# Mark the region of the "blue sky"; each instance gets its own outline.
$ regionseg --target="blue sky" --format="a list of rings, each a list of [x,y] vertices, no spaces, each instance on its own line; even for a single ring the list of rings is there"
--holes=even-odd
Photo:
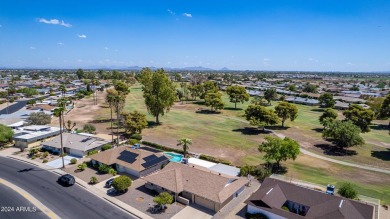
[[[224,67],[241,70],[370,71],[390,71],[390,1],[378,0],[373,1],[345,0],[265,0],[242,1],[198,0],[88,1],[48,1],[44,0],[32,1],[9,0],[0,2],[0,67],[28,67],[71,68],[139,66],[176,67],[202,66],[217,69]]]

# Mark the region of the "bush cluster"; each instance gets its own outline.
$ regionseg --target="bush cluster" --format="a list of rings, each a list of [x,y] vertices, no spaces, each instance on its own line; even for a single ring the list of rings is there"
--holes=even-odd
[[[172,148],[168,147],[158,144],[146,141],[142,141],[142,144],[158,149],[165,151],[170,151],[182,154],[184,154],[183,150],[179,149]]]
[[[140,134],[133,134],[132,136],[131,134],[131,139],[136,139],[140,141],[142,140],[142,135]]]
[[[71,164],[76,164],[77,163],[77,159],[76,158],[72,158],[70,161]]]
[[[45,159],[44,158],[43,163],[47,163],[48,161],[49,160]]]
[[[267,169],[260,165],[258,166],[253,166],[245,165],[240,168],[240,176],[246,176],[249,174],[253,176],[257,179],[261,181],[262,181],[267,177],[269,177],[272,173],[272,171],[268,169]]]
[[[88,152],[88,156],[95,154],[99,153],[98,152],[97,150],[93,150]]]
[[[99,182],[97,178],[94,176],[93,175],[90,179],[90,183],[89,181],[90,184],[95,184]]]
[[[113,147],[110,145],[105,145],[103,146],[102,146],[101,150],[102,148],[102,152],[103,151],[111,149]]]
[[[131,145],[133,145],[137,143],[139,143],[141,142],[137,139],[135,139],[131,138],[131,140],[130,138],[128,143]]]
[[[223,159],[217,158],[214,157],[209,155],[201,154],[199,158],[203,160],[209,161],[211,162],[220,163],[228,165],[231,165],[231,162]]]

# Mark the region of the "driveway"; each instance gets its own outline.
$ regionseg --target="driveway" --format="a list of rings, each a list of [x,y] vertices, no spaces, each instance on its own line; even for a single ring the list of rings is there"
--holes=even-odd
[[[199,219],[211,219],[213,216],[214,212],[210,210],[194,204],[189,205],[191,206],[187,206],[182,210],[171,218],[172,219],[180,219],[184,218]]]
[[[46,163],[46,165],[56,168],[61,168],[62,166],[62,159],[61,157],[57,159],[50,162]],[[78,160],[80,159],[80,158],[67,155],[67,156],[64,157],[64,161],[65,165],[66,165],[70,164],[70,160],[74,158]]]

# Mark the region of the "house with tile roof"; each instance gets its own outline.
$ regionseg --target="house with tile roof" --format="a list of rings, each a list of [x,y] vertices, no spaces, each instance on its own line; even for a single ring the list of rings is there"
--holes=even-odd
[[[171,162],[160,171],[149,175],[143,178],[146,182],[145,187],[158,192],[163,192],[165,191],[175,195],[177,201],[187,204],[190,203],[195,203],[212,210],[216,212],[223,208],[228,203],[242,192],[248,182],[248,179],[240,177],[227,176],[220,173],[218,174],[207,169],[198,167],[197,166]]]
[[[310,219],[314,218],[327,219],[342,219],[346,218],[361,219],[372,219],[374,216],[374,207],[370,205],[338,196],[326,194],[322,192],[310,189],[286,182],[271,178],[266,178],[259,189],[248,198],[245,202],[247,205],[247,212],[251,214],[261,213],[272,219],[301,219],[306,218]]]
[[[93,164],[105,164],[114,167],[118,172],[131,174],[132,175],[138,177],[144,176],[153,172],[160,169],[169,162],[169,158],[161,151],[146,147],[138,148],[140,149],[133,148],[129,146],[121,146],[104,151],[90,156],[91,160]]]

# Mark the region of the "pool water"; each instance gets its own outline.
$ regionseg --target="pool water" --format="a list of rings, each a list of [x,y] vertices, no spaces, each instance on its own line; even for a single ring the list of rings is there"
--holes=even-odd
[[[181,162],[181,161],[183,157],[183,155],[170,152],[168,152],[164,154],[170,157],[171,157],[170,160],[172,162]]]

